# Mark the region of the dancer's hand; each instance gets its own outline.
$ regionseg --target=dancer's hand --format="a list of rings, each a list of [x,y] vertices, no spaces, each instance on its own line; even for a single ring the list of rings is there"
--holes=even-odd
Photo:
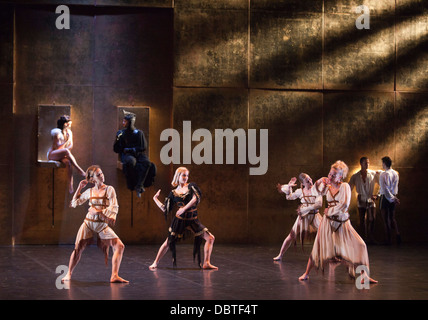
[[[180,216],[185,212],[184,207],[180,208],[179,208],[176,213],[176,216],[179,217]]]
[[[82,180],[81,180],[79,184],[79,188],[82,189],[89,183],[86,179]]]
[[[297,185],[295,184],[297,180],[297,179],[298,178],[295,177],[291,178],[291,179],[288,183],[289,186],[292,187]]]

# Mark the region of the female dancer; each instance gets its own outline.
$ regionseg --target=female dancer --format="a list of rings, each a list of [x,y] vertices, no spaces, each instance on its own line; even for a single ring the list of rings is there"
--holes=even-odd
[[[328,177],[321,178],[315,184],[312,189],[314,193],[321,195],[326,195],[328,206],[325,210],[324,215],[319,227],[305,273],[298,280],[307,280],[309,277],[309,273],[314,265],[319,268],[324,269],[324,264],[330,262],[335,263],[342,262],[348,266],[348,270],[351,276],[355,278],[355,270],[358,266],[363,265],[369,270],[369,259],[366,245],[350,223],[348,210],[351,198],[351,190],[349,184],[342,182],[349,170],[347,166],[344,162],[339,160],[332,165]],[[365,275],[364,279],[368,279],[371,283],[378,283],[367,275]]]
[[[276,261],[281,260],[283,255],[289,247],[296,239],[297,235],[300,234],[300,240],[302,245],[306,234],[317,231],[322,218],[318,211],[318,210],[322,205],[322,196],[318,195],[313,195],[311,189],[313,185],[311,177],[305,173],[301,173],[298,178],[301,183],[301,187],[294,192],[293,192],[292,188],[297,180],[294,176],[288,184],[283,185],[277,184],[278,192],[286,194],[286,199],[289,200],[301,199],[301,205],[298,207],[297,212],[298,216],[293,226],[291,231],[284,241],[280,250],[280,253],[272,259]]]
[[[70,128],[71,124],[71,120],[67,119],[63,116],[57,121],[59,127],[54,129],[51,130],[52,142],[52,146],[48,151],[47,156],[48,160],[51,160],[63,162],[66,166],[67,170],[69,186],[69,192],[73,193],[74,189],[73,185],[72,166],[73,166],[79,171],[82,176],[85,176],[85,173],[77,163],[76,159],[70,151],[73,146],[73,141],[72,134]],[[61,126],[63,128],[58,128]]]
[[[66,148],[70,150],[73,148],[73,135],[71,129],[72,122],[69,115],[62,115],[57,121],[57,127],[61,130],[64,137],[64,148]]]
[[[201,199],[201,192],[195,183],[188,183],[189,172],[187,168],[183,167],[179,167],[175,172],[171,185],[177,189],[172,190],[166,199],[164,204],[158,199],[161,189],[154,195],[153,199],[159,208],[167,215],[173,208],[176,203],[178,209],[173,218],[169,230],[169,234],[166,240],[161,246],[153,263],[149,268],[152,270],[156,269],[160,260],[170,248],[173,256],[173,265],[176,266],[176,251],[175,249],[176,241],[183,237],[185,230],[189,227],[194,232],[195,240],[193,256],[198,255],[198,265],[204,269],[219,269],[210,263],[210,259],[215,238],[204,225],[199,222],[197,212],[197,206]],[[204,253],[204,261],[201,266],[200,249],[200,245],[203,238],[205,240]]]
[[[125,246],[119,238],[111,228],[114,224],[118,213],[118,205],[115,190],[112,186],[108,186],[104,184],[104,174],[99,166],[93,165],[86,170],[86,179],[81,181],[76,191],[70,204],[73,208],[84,203],[89,200],[89,209],[85,219],[80,228],[76,237],[75,248],[70,257],[68,273],[61,281],[69,281],[73,271],[80,259],[83,251],[86,246],[91,243],[94,233],[98,234],[98,245],[103,251],[105,255],[105,261],[107,265],[109,247],[113,247],[112,270],[110,282],[128,283],[128,281],[121,278],[118,274]],[[96,186],[86,189],[82,194],[81,191],[88,183],[92,183]]]

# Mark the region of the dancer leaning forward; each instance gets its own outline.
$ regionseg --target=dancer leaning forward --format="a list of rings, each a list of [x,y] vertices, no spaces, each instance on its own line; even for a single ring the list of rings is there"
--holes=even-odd
[[[321,178],[313,186],[314,192],[326,196],[328,206],[325,210],[324,215],[319,227],[305,273],[298,280],[305,280],[309,279],[309,274],[314,265],[323,270],[326,264],[331,263],[335,264],[342,263],[348,267],[348,271],[351,276],[355,278],[356,270],[359,266],[365,266],[366,271],[369,271],[369,261],[367,248],[365,243],[352,226],[349,220],[349,215],[348,210],[351,198],[351,190],[349,184],[343,181],[347,174],[349,169],[344,162],[339,160],[332,165],[328,177]],[[377,280],[370,278],[368,274],[361,277],[363,283],[368,280],[371,283],[377,283]]]

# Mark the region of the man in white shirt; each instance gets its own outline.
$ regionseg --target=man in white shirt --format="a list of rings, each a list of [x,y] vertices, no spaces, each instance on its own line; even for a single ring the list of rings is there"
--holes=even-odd
[[[363,156],[360,160],[361,170],[351,176],[349,183],[351,190],[355,187],[358,196],[357,200],[360,222],[360,233],[365,232],[367,243],[374,243],[374,230],[376,215],[376,206],[374,201],[376,198],[374,191],[375,183],[378,183],[379,179],[379,174],[375,171],[369,169],[369,159]]]
[[[379,192],[381,196],[380,201],[381,212],[384,219],[386,231],[386,240],[389,245],[391,242],[391,230],[394,229],[396,233],[397,244],[401,244],[401,237],[398,228],[395,216],[395,206],[401,202],[397,199],[399,178],[399,173],[391,168],[392,162],[390,158],[386,156],[382,158],[382,164],[384,171],[380,175],[379,180],[380,190]]]

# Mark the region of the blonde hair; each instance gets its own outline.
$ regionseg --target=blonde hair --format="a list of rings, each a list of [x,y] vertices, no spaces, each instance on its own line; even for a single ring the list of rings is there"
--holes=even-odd
[[[86,179],[88,182],[92,182],[91,178],[92,179],[94,175],[94,174],[97,169],[101,169],[99,165],[91,165],[86,171]]]
[[[334,169],[339,172],[342,176],[342,180],[344,180],[346,177],[348,173],[349,169],[345,162],[341,161],[342,160],[337,160],[333,165],[332,163],[331,168]]]
[[[180,167],[176,169],[173,179],[171,183],[171,184],[173,187],[177,187],[179,183],[179,179],[181,174],[186,171],[189,172],[189,170],[185,167]]]

